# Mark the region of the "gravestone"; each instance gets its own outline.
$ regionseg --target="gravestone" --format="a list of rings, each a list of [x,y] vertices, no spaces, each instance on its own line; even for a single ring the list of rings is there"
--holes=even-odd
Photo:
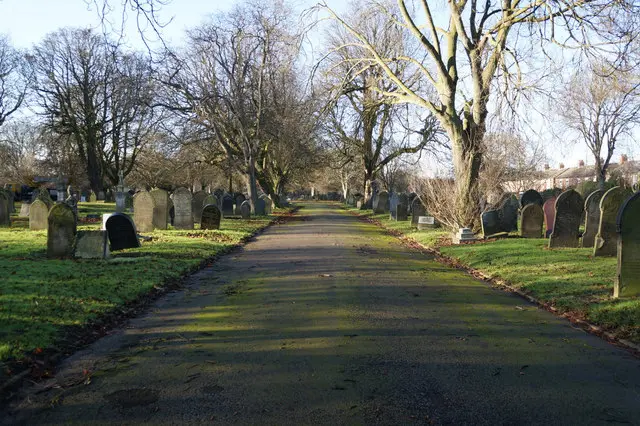
[[[408,198],[406,194],[400,194],[398,197],[398,203],[396,207],[396,221],[404,221],[408,220]]]
[[[582,236],[582,247],[594,247],[595,240],[596,234],[597,236],[600,220],[600,202],[605,192],[602,190],[597,190],[593,192],[586,198],[584,207],[585,223],[585,230]]]
[[[120,213],[124,212],[126,208],[125,203],[126,197],[124,179],[124,172],[121,170],[118,172],[119,180],[118,184],[116,188],[115,200],[116,206],[116,212]]]
[[[235,198],[235,214],[238,215],[242,215],[241,207],[243,202],[247,200],[243,194],[237,194]]]
[[[216,196],[211,194],[209,194],[203,201],[203,207],[210,204],[213,204],[219,207],[219,202]]]
[[[251,215],[251,206],[248,200],[245,200],[241,205],[240,211],[242,219],[250,219]]]
[[[488,238],[495,235],[504,233],[500,223],[500,216],[497,210],[489,210],[481,213],[481,225],[484,238]]]
[[[213,204],[205,205],[202,210],[201,219],[200,221],[201,225],[201,229],[220,229],[221,213],[217,205]]]
[[[419,230],[423,230],[436,228],[439,226],[434,216],[419,216],[417,219],[417,229]]]
[[[50,210],[52,206],[53,208],[54,203],[47,189],[43,188],[39,188],[41,189],[37,189],[33,192],[32,201],[34,201],[38,199],[44,202],[48,207]]]
[[[48,224],[49,209],[45,203],[40,200],[36,200],[31,204],[29,216],[29,226],[30,230],[47,230]]]
[[[129,248],[135,248],[140,246],[136,230],[136,226],[128,215],[121,213],[113,213],[106,221],[105,226],[108,236],[111,250],[114,251]]]
[[[397,211],[397,207],[399,203],[399,199],[398,195],[395,192],[390,195],[389,200],[389,212],[390,216],[389,216],[391,220],[397,220],[397,216],[396,215]]]
[[[617,269],[617,278],[614,284],[614,297],[635,297],[640,296],[640,192],[637,192],[624,203],[619,212],[617,219],[617,230],[618,234],[617,245],[617,254],[618,258]]]
[[[76,258],[93,259],[106,259],[110,257],[110,252],[108,242],[108,235],[107,231],[102,230],[94,231],[77,231],[76,244],[74,255]]]
[[[273,210],[273,202],[270,197],[269,197],[265,195],[260,198],[264,201],[265,205],[265,215],[271,215]]]
[[[256,203],[255,206],[255,215],[260,216],[265,216],[266,204],[264,200],[265,199],[258,198]]]
[[[7,227],[11,226],[9,199],[4,191],[0,191],[0,227]]]
[[[218,200],[221,201],[222,198],[225,193],[225,191],[221,189],[217,189],[213,191],[213,195],[215,195]]]
[[[517,223],[518,207],[519,203],[516,197],[512,194],[504,197],[498,209],[485,211],[481,215],[481,224],[484,238],[488,238],[496,235],[508,233],[517,230]]]
[[[192,201],[192,197],[191,193],[187,188],[182,187],[176,189],[173,194],[174,212],[175,210],[174,227],[177,229],[189,230],[194,228],[193,224]]]
[[[208,195],[205,191],[198,191],[193,194],[192,199],[192,209],[193,219],[195,223],[199,223],[202,216],[203,207],[205,206],[204,201]]]
[[[93,203],[97,201],[97,196],[93,190],[91,190],[89,197],[89,202],[91,202]]]
[[[620,208],[624,203],[633,193],[630,189],[617,186],[605,192],[600,202],[600,220],[597,234],[595,238],[593,256],[615,256],[617,252],[617,233],[616,222]]]
[[[555,205],[555,218],[552,232],[549,238],[549,248],[568,247],[579,247],[579,232],[580,220],[584,205],[584,201],[579,193],[573,189],[569,189],[558,196]]]
[[[545,219],[545,238],[549,237],[553,231],[553,228],[555,220],[555,207],[556,197],[552,197],[544,203],[543,208]]]
[[[521,217],[521,236],[524,238],[542,238],[542,232],[544,224],[544,212],[540,204],[534,202],[525,205],[522,210]]]
[[[542,207],[544,203],[543,199],[540,193],[535,190],[532,189],[525,191],[522,195],[520,199],[520,205],[522,209],[527,205],[532,204],[536,204]]]
[[[153,196],[148,191],[141,191],[134,196],[134,220],[135,226],[138,232],[151,232],[154,228],[154,224],[153,220],[156,213],[156,208]]]
[[[99,191],[97,194],[97,200],[100,201],[104,201],[106,197],[105,191]]]
[[[149,193],[153,199],[154,203],[152,222],[154,229],[166,230],[168,226],[169,216],[169,203],[170,201],[168,191],[157,188],[151,190]],[[143,231],[138,228],[141,232],[149,232],[147,231]],[[135,212],[135,205],[134,207],[134,214]]]
[[[460,228],[458,232],[452,236],[452,243],[455,244],[459,244],[465,242],[471,242],[476,240],[475,236],[470,228]]]
[[[24,201],[21,204],[21,208],[19,213],[19,217],[29,217],[29,213],[31,204]]]
[[[360,199],[356,201],[356,208],[359,210],[363,209],[363,201],[364,200]]]
[[[415,197],[411,205],[411,212],[412,216],[411,225],[417,227],[418,225],[418,217],[426,215],[426,209],[419,197]]]
[[[49,212],[48,217],[47,244],[47,257],[54,258],[69,257],[73,256],[75,243],[76,231],[76,217],[71,208],[64,203],[58,203],[53,206]]]
[[[377,194],[376,200],[375,198],[374,203],[373,209],[375,214],[381,214],[389,212],[389,195],[387,191],[382,191]]]
[[[229,194],[225,194],[222,199],[222,213],[223,217],[228,217],[233,216],[234,212],[234,202],[233,197]]]

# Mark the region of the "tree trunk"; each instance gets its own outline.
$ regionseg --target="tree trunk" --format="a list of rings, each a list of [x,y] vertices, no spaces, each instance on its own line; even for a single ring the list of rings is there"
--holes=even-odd
[[[103,181],[102,170],[97,152],[96,151],[96,144],[89,141],[87,148],[87,174],[91,188],[95,194],[99,194],[100,192],[104,192],[104,185]]]
[[[248,162],[247,173],[247,186],[248,198],[251,205],[251,213],[255,215],[255,207],[257,203],[258,198],[257,193],[257,186],[256,173],[254,161],[250,158]]]
[[[459,227],[467,227],[477,231],[480,219],[480,208],[479,204],[480,196],[478,183],[480,168],[482,160],[482,138],[485,132],[471,131],[472,132],[465,131],[459,132],[452,129],[447,129],[452,143],[452,155],[456,187],[456,191],[455,206],[456,216],[455,220]]]
[[[371,170],[365,170],[364,181],[363,185],[364,193],[364,203],[363,205],[367,208],[372,208],[372,186],[373,174]]]
[[[598,188],[601,190],[605,190],[606,180],[606,168],[604,171],[602,168],[598,168],[597,172],[597,176]]]

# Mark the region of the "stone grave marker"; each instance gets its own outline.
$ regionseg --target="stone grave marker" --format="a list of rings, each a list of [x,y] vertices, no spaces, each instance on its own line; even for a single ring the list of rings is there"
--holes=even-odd
[[[544,223],[544,212],[539,203],[529,203],[523,207],[521,215],[521,236],[524,238],[542,238],[542,234]]]
[[[553,228],[555,220],[555,207],[556,197],[552,197],[544,203],[543,208],[545,219],[545,238],[549,237],[553,231]]]
[[[136,230],[136,226],[128,215],[121,213],[113,213],[106,221],[105,226],[108,236],[111,250],[114,251],[129,248],[134,248],[140,246]]]
[[[616,221],[617,225],[618,238],[617,243],[617,254],[618,258],[617,269],[617,278],[614,284],[614,297],[635,297],[640,296],[640,192],[637,192],[626,201],[621,207]]]
[[[40,200],[36,200],[31,204],[29,216],[29,226],[30,230],[48,230],[48,223],[49,209],[45,203]]]
[[[426,216],[426,209],[419,197],[415,197],[411,205],[412,221],[411,219],[412,226],[418,227],[419,216]]]
[[[233,197],[229,194],[225,194],[222,199],[222,213],[223,217],[228,217],[233,216],[234,212],[234,202]]]
[[[389,200],[389,212],[390,216],[389,216],[391,220],[397,220],[397,216],[396,215],[397,211],[397,207],[399,203],[399,199],[398,195],[395,192],[390,195]]]
[[[419,230],[423,230],[436,228],[438,227],[438,223],[435,218],[436,217],[424,215],[422,216],[418,216],[417,219],[417,229]]]
[[[64,203],[58,203],[53,206],[49,212],[48,217],[47,244],[47,256],[51,258],[72,257],[74,252],[76,232],[76,217],[71,207]]]
[[[99,191],[97,194],[97,200],[100,201],[104,201],[106,197],[105,191]]]
[[[266,209],[266,204],[264,199],[260,198],[258,198],[255,207],[255,215],[259,216],[263,216],[267,213],[265,213]]]
[[[209,194],[203,201],[203,207],[207,205],[212,204],[216,205],[220,210],[220,205],[219,201],[215,195],[211,194]]]
[[[405,193],[398,196],[398,203],[396,207],[396,221],[404,221],[408,220],[408,198]]]
[[[201,218],[203,209],[205,205],[204,202],[208,195],[205,191],[198,191],[193,194],[192,199],[192,209],[193,219],[195,223],[200,223]]]
[[[475,236],[470,228],[460,228],[458,232],[452,236],[452,243],[455,244],[459,244],[464,242],[468,242],[475,241],[476,237]]]
[[[201,219],[200,221],[201,225],[201,229],[220,229],[221,213],[217,205],[213,204],[205,205],[202,211]]]
[[[94,230],[90,231],[77,231],[76,242],[74,257],[78,258],[91,259],[106,259],[110,257],[110,253],[108,241],[108,233],[104,230],[99,230],[97,231]]]
[[[135,195],[133,200],[134,204],[134,220],[135,226],[138,232],[151,232],[154,228],[154,223],[153,221],[156,210],[155,202],[153,197],[148,191],[141,191]]]
[[[19,217],[29,217],[29,213],[31,204],[26,202],[27,201],[23,201],[21,205],[21,208],[19,213]]]
[[[241,216],[242,214],[241,208],[242,204],[246,199],[246,197],[242,194],[237,194],[235,198],[235,214]]]
[[[501,226],[500,222],[500,218],[498,210],[489,210],[481,213],[481,225],[484,238],[488,238],[495,235],[504,233]]]
[[[47,189],[43,188],[40,188],[35,190],[32,197],[32,201],[34,201],[38,199],[44,202],[48,207],[50,209],[53,207],[54,203]]]
[[[580,220],[584,205],[584,201],[579,193],[573,189],[569,189],[558,196],[555,205],[555,219],[552,232],[549,238],[549,248],[568,247],[579,247],[579,232]]]
[[[387,191],[382,191],[377,194],[377,198],[373,201],[375,202],[374,207],[374,213],[377,214],[389,213],[389,195]]]
[[[597,236],[600,220],[600,202],[605,192],[602,190],[596,190],[587,196],[584,207],[585,225],[585,230],[582,236],[582,247],[594,247],[596,234]]]
[[[191,193],[187,188],[182,187],[176,189],[173,194],[174,212],[175,210],[174,227],[177,229],[189,230],[194,228],[193,224],[192,201],[192,197]]]
[[[605,192],[600,201],[600,220],[597,234],[595,238],[593,256],[615,256],[617,252],[617,219],[620,208],[624,203],[633,193],[630,189],[617,186]]]
[[[360,199],[356,201],[356,208],[360,210],[363,209],[363,200]]]
[[[0,191],[0,227],[7,227],[11,226],[10,208],[9,203],[8,197],[4,191]]]
[[[153,227],[156,229],[166,230],[170,219],[169,214],[169,205],[170,201],[168,192],[163,189],[156,188],[151,190],[149,193],[153,199],[154,205],[152,220]],[[141,232],[150,232],[148,231],[143,231],[138,228]],[[134,207],[134,215],[135,213],[135,205]]]
[[[485,211],[481,215],[481,224],[484,238],[488,238],[494,236],[511,232],[517,230],[517,221],[518,207],[519,203],[516,197],[512,194],[504,197],[498,209]]]
[[[539,192],[535,190],[532,189],[525,191],[522,195],[520,199],[520,205],[522,209],[529,204],[537,204],[542,207],[544,203],[543,198]]]
[[[251,206],[249,201],[245,200],[241,205],[240,207],[241,207],[240,211],[242,219],[250,219],[251,215]]]
[[[95,203],[98,199],[97,196],[93,190],[91,190],[89,197],[89,202]]]

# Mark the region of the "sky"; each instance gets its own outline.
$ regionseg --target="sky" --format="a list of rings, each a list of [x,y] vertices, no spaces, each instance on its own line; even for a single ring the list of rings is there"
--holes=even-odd
[[[93,0],[0,0],[0,33],[8,35],[14,46],[26,49],[39,42],[47,34],[65,26],[95,27],[100,29],[100,19]],[[183,40],[185,29],[198,25],[211,15],[217,12],[230,9],[237,0],[164,0],[167,4],[162,7],[159,13],[160,21],[168,23],[162,31],[164,40],[170,44],[179,45]],[[594,160],[583,144],[564,144],[549,140],[544,142],[548,162],[553,167],[557,167],[562,161],[567,167],[576,166],[581,159],[588,164],[593,164]],[[135,24],[135,14],[130,12],[125,30],[126,42],[132,47],[140,49],[145,48]],[[635,153],[631,146],[638,145],[629,143],[618,150],[613,159],[617,162],[620,154],[627,153],[631,159],[640,159],[640,152]],[[339,12],[345,9],[346,0],[327,0],[327,4]],[[303,10],[316,4],[318,0],[296,0],[298,9]],[[111,5],[119,6],[123,0],[110,0]],[[112,16],[117,18],[121,15],[117,11]],[[100,5],[105,0],[96,0]],[[312,37],[312,41],[320,38]]]

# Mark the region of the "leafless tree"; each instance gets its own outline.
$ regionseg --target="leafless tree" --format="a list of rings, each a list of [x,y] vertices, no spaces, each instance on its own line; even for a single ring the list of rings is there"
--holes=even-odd
[[[22,53],[11,46],[9,40],[6,36],[0,35],[0,127],[4,124],[8,117],[15,113],[21,106],[25,99],[31,76],[24,57]]]
[[[38,173],[39,167],[39,158],[43,153],[41,134],[41,128],[36,124],[28,120],[12,120],[0,128],[0,163],[3,165],[0,179],[10,182],[33,183],[34,176]]]

